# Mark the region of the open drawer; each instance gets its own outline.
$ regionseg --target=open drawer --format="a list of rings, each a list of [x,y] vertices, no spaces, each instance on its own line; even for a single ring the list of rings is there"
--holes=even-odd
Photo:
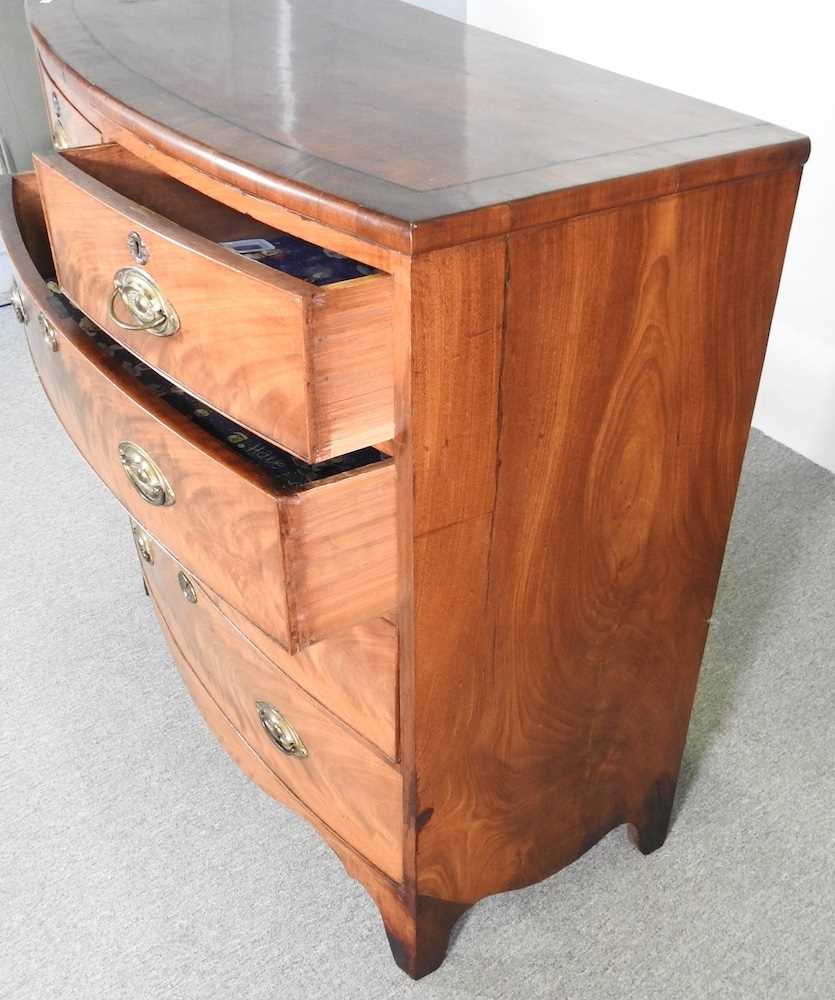
[[[208,586],[257,627],[292,652],[335,632],[386,613],[396,604],[395,469],[392,461],[372,448],[312,467],[237,428],[229,433],[227,421],[155,375],[91,324],[79,323],[63,299],[46,287],[51,265],[34,174],[13,179],[0,178],[0,230],[16,273],[15,308],[24,323],[33,360],[55,412],[83,455],[124,506]]]
[[[64,294],[86,315],[137,356],[212,407],[311,463],[392,438],[393,429],[393,387],[391,345],[392,281],[389,275],[278,231],[209,198],[165,174],[116,145],[103,145],[35,158],[59,283]],[[220,244],[246,240],[258,259]]]

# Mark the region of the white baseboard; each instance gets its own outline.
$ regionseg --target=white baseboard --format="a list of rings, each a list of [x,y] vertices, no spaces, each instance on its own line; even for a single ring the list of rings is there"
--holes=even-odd
[[[835,471],[835,341],[825,342],[818,338],[784,327],[773,329],[770,340],[753,422],[759,430],[831,471]]]

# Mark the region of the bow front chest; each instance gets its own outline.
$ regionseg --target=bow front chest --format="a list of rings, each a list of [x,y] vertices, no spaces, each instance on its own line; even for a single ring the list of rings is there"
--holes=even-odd
[[[36,158],[34,172],[2,180],[1,232],[16,271],[14,304],[46,395],[78,449],[127,510],[144,581],[179,670],[213,733],[251,780],[311,823],[377,903],[396,962],[417,978],[441,964],[453,922],[482,897],[547,878],[622,823],[645,854],[664,843],[807,142],[782,128],[483,32],[393,0],[147,0],[139,5],[105,0],[29,1],[29,17],[56,151]]]

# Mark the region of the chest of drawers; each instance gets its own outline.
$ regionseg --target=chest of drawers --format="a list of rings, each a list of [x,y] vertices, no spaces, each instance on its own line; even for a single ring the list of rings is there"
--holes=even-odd
[[[0,228],[16,273],[15,306],[46,396],[82,455],[126,508],[148,594],[182,676],[215,735],[249,778],[311,823],[376,901],[397,963],[416,978],[440,965],[454,921],[481,898],[547,878],[622,823],[645,854],[664,842],[807,142],[787,130],[477,31],[395,1],[234,4],[229,0],[157,0],[143,4],[29,2],[29,17],[57,150],[0,187]]]

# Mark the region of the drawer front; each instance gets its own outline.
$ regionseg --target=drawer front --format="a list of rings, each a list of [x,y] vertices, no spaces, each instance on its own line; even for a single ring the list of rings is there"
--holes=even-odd
[[[139,357],[214,408],[306,460],[317,461],[392,437],[393,399],[391,364],[391,278],[378,274],[319,288],[239,255],[214,241],[240,238],[241,215],[230,210],[200,211],[200,195],[161,174],[146,176],[149,168],[115,146],[73,152],[74,161],[58,155],[35,158],[61,290],[93,321]],[[157,214],[99,180],[92,172],[105,176],[168,214]],[[131,313],[129,302],[152,305]],[[193,229],[171,220],[187,220]]]
[[[175,662],[193,700],[218,741],[240,770],[266,793],[280,803],[292,809],[310,823],[340,858],[348,871],[353,875],[355,862],[360,859],[358,852],[311,811],[264,762],[232,725],[211,696],[198,676],[181,655],[165,625],[161,624],[162,631],[171,649]],[[367,866],[367,859],[361,858],[362,862]]]
[[[241,615],[218,595],[208,594],[224,615],[258,648],[304,689],[392,759],[399,760],[398,693],[398,629],[391,621],[379,618],[360,624],[302,650],[294,656]]]
[[[394,879],[402,879],[402,779],[398,768],[348,729],[271,662],[222,614],[198,581],[150,539],[152,561],[142,560],[146,581],[168,639],[181,664],[194,673],[228,721],[271,770],[328,827]]]
[[[40,62],[38,67],[53,143],[56,149],[62,150],[73,147],[79,147],[102,144],[102,135],[74,106],[48,75]]]
[[[324,481],[294,494],[276,491],[266,475],[156,397],[144,391],[127,372],[110,360],[65,312],[60,299],[49,292],[29,253],[13,205],[13,188],[7,177],[0,188],[0,229],[18,277],[18,287],[32,359],[55,412],[83,455],[124,506],[231,606],[291,652],[388,611],[396,602],[396,553],[394,507],[394,466],[390,462]],[[122,461],[142,475],[157,471],[170,496],[163,505],[150,504],[127,474]],[[25,203],[33,208],[27,226],[37,230],[37,205],[29,181],[18,181],[18,208]]]

